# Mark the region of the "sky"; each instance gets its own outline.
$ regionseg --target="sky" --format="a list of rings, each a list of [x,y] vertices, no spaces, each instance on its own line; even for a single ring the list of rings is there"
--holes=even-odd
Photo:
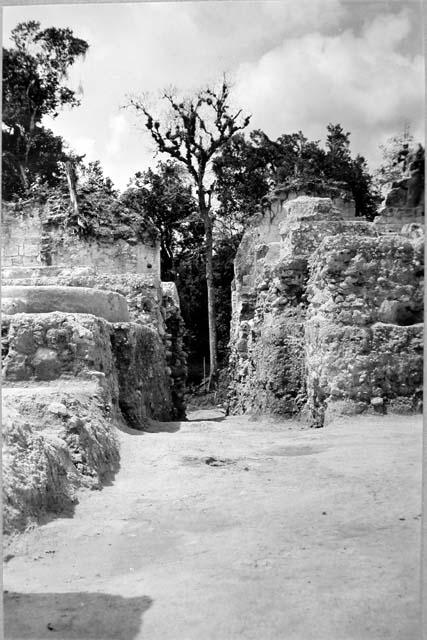
[[[82,91],[80,107],[63,110],[55,120],[47,119],[44,124],[63,137],[76,152],[86,155],[87,161],[98,160],[119,189],[124,189],[133,174],[156,164],[159,159],[152,142],[133,112],[124,108],[129,95],[150,95],[154,107],[162,89],[173,86],[180,91],[191,92],[218,81],[225,71],[233,84],[232,103],[253,115],[248,130],[260,128],[271,138],[301,130],[309,139],[324,141],[327,123],[340,123],[351,135],[351,152],[363,154],[372,170],[381,160],[379,145],[408,125],[417,141],[424,141],[424,65],[421,0],[284,0],[249,2],[242,0],[206,1],[182,2],[51,5],[5,7],[3,15],[3,45],[10,46],[9,33],[17,23],[31,19],[39,21],[43,27],[70,27],[75,35],[86,40],[90,47],[85,59],[75,64],[69,75],[69,85]]]

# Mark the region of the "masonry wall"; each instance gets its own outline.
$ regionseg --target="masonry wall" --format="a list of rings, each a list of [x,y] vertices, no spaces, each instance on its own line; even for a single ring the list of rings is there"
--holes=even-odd
[[[41,264],[41,246],[42,228],[38,210],[33,211],[29,210],[23,215],[16,216],[10,207],[2,205],[1,234],[1,263],[3,267],[34,266]]]
[[[12,291],[29,287],[35,291],[46,292],[59,290],[69,294],[70,302],[77,297],[80,288],[83,293],[92,291],[96,299],[102,291],[111,297],[118,295],[126,299],[131,327],[136,323],[141,328],[132,330],[129,343],[139,350],[140,345],[153,344],[153,351],[144,351],[145,366],[142,358],[138,361],[142,368],[149,368],[152,357],[157,362],[163,375],[156,380],[150,380],[142,396],[145,400],[149,395],[147,390],[150,386],[161,389],[168,386],[172,401],[172,410],[169,399],[164,407],[159,399],[158,410],[155,416],[181,418],[185,417],[185,386],[187,371],[187,358],[184,350],[183,339],[185,327],[180,312],[178,294],[174,282],[161,283],[151,275],[127,273],[123,274],[100,273],[93,269],[62,269],[55,267],[42,267],[34,269],[4,269],[2,283],[4,287],[12,287]],[[124,328],[128,323],[123,323],[123,334],[128,335]],[[21,314],[24,324],[26,314]],[[136,377],[136,367],[132,365]],[[130,385],[122,388],[131,389]],[[158,340],[161,348],[156,344]],[[4,323],[8,322],[5,316]]]
[[[230,365],[229,410],[235,413],[275,413],[287,416],[301,414],[308,417],[312,425],[322,426],[332,415],[368,411],[414,411],[420,408],[422,381],[423,291],[423,240],[417,236],[381,233],[379,226],[359,219],[349,219],[330,199],[303,196],[279,203],[275,210],[258,217],[245,233],[236,256],[232,301],[232,317],[230,343]]]
[[[3,288],[1,330],[3,404],[7,411],[3,421],[4,473],[3,496],[5,533],[22,529],[47,514],[58,513],[77,502],[76,490],[81,486],[99,488],[118,470],[119,446],[115,427],[124,423],[138,430],[146,428],[150,420],[185,419],[186,356],[183,347],[184,326],[180,313],[178,295],[174,283],[160,283],[160,247],[149,239],[157,236],[156,229],[107,226],[100,229],[97,240],[84,240],[49,222],[40,210],[29,205],[19,212],[9,207],[3,208],[2,279]],[[137,239],[146,235],[147,245]]]
[[[12,205],[2,204],[2,228],[1,259],[3,268],[14,267],[50,266],[93,267],[102,273],[112,274],[129,273],[152,275],[160,280],[160,248],[157,241],[151,244],[121,239],[87,239],[83,240],[71,232],[59,227],[47,227],[42,224],[40,207],[30,204],[17,212]]]
[[[330,419],[337,413],[358,414],[368,409],[383,412],[387,410],[414,411],[420,408],[422,396],[423,328],[423,247],[421,243],[415,243],[397,235],[365,238],[348,235],[326,238],[311,259],[311,273],[307,288],[309,303],[305,327],[308,405],[314,420]]]

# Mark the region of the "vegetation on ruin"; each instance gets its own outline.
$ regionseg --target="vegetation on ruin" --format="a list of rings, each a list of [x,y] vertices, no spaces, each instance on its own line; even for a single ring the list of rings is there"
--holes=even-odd
[[[301,131],[291,134],[283,134],[273,141],[261,130],[252,131],[247,138],[242,134],[235,135],[225,147],[214,163],[220,211],[224,216],[247,216],[253,214],[257,209],[261,200],[279,185],[286,190],[309,195],[336,197],[343,195],[354,198],[356,209],[356,215],[370,219],[374,217],[379,200],[364,158],[358,155],[353,159],[350,149],[350,133],[344,131],[340,124],[329,124],[327,128],[326,149],[321,148],[320,141],[309,141]]]
[[[147,170],[134,175],[123,193],[119,193],[98,162],[88,162],[70,150],[66,142],[42,124],[43,116],[57,117],[64,106],[77,107],[80,102],[79,92],[68,86],[67,73],[77,59],[84,57],[89,45],[69,29],[55,28],[42,29],[37,21],[18,24],[12,33],[12,46],[3,50],[3,200],[15,202],[17,213],[24,210],[23,203],[33,201],[42,205],[42,220],[46,226],[63,226],[83,238],[109,242],[121,239],[131,242],[160,240],[162,278],[176,282],[180,293],[182,312],[187,328],[187,346],[196,377],[201,375],[203,357],[211,366],[211,375],[227,361],[234,257],[243,232],[249,221],[274,190],[354,199],[357,215],[372,220],[375,216],[383,186],[401,178],[406,168],[406,158],[417,148],[408,127],[382,146],[383,162],[372,176],[364,158],[351,152],[350,135],[339,123],[327,125],[325,145],[307,138],[303,132],[284,133],[274,140],[260,129],[244,133],[251,119],[240,110],[232,111],[230,104],[230,87],[225,80],[216,88],[207,88],[184,100],[169,91],[163,95],[169,113],[157,116],[141,97],[130,98],[129,103],[141,117],[164,159]]]
[[[37,177],[51,186],[57,183],[59,177],[57,173],[60,164],[66,160],[67,155],[62,138],[55,135],[41,124],[44,116],[56,117],[63,106],[76,107],[81,103],[75,91],[66,85],[68,70],[78,58],[85,55],[89,47],[87,42],[74,36],[72,30],[52,27],[43,30],[35,20],[17,24],[11,35],[14,46],[10,48],[3,48],[3,100],[2,104],[3,122],[2,146],[3,152],[3,197],[9,199],[16,195],[24,194]]]
[[[220,151],[237,132],[248,126],[251,117],[242,115],[242,108],[233,113],[230,101],[230,85],[224,77],[220,87],[208,87],[189,97],[181,97],[169,91],[164,92],[163,99],[169,110],[166,117],[153,113],[143,97],[131,97],[128,104],[141,116],[159,151],[168,155],[183,165],[194,187],[198,213],[204,227],[204,250],[208,317],[210,383],[216,379],[218,366],[215,289],[213,264],[214,242],[213,236],[215,213],[212,199],[216,193],[215,183],[210,175],[212,162]]]

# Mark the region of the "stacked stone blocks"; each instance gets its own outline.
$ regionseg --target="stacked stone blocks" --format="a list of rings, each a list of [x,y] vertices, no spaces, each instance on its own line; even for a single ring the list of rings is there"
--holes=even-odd
[[[257,218],[245,234],[236,257],[231,334],[229,409],[234,412],[269,412],[288,416],[301,415],[308,417],[312,425],[319,426],[336,414],[369,411],[413,411],[420,407],[422,375],[423,245],[419,234],[396,233],[390,234],[379,225],[343,215],[330,199],[303,196],[284,202],[267,214],[268,220]]]
[[[66,254],[67,264],[62,265],[44,250],[43,232],[36,213],[11,219],[7,210],[2,277],[2,364],[4,421],[3,430],[5,531],[24,527],[45,512],[60,511],[75,500],[75,488],[82,486],[97,488],[118,468],[119,452],[115,426],[131,427],[140,430],[146,428],[150,420],[181,419],[185,417],[185,401],[186,355],[183,348],[183,326],[175,284],[161,282],[157,268],[160,260],[159,247],[127,242],[129,254],[115,255],[124,247],[98,243],[95,252],[91,242],[79,241],[79,250]],[[38,253],[29,261],[12,262],[14,242],[21,252],[20,240],[31,227],[37,237],[33,244]],[[72,246],[77,240],[73,237],[58,246]],[[142,255],[145,261],[136,262],[128,256]]]

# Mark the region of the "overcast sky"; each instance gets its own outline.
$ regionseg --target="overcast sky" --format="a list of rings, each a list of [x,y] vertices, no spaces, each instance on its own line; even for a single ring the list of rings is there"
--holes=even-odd
[[[224,71],[232,78],[234,85],[233,101],[253,115],[250,128],[261,128],[271,137],[302,130],[308,138],[324,140],[326,124],[339,122],[351,134],[352,150],[365,156],[372,168],[379,160],[378,145],[390,136],[402,131],[406,121],[417,139],[424,141],[424,69],[421,2],[400,0],[291,0],[252,2],[226,0],[222,2],[52,5],[4,8],[3,26],[5,47],[11,30],[19,21],[39,20],[43,26],[71,27],[76,36],[86,39],[90,48],[85,60],[76,64],[70,75],[70,84],[83,90],[81,107],[71,110],[64,110],[55,121],[46,121],[46,125],[65,138],[76,151],[87,154],[87,160],[99,159],[105,170],[119,188],[124,188],[132,174],[156,163],[149,138],[136,127],[133,113],[120,109],[129,93],[156,92],[170,84],[186,91],[219,79]]]

